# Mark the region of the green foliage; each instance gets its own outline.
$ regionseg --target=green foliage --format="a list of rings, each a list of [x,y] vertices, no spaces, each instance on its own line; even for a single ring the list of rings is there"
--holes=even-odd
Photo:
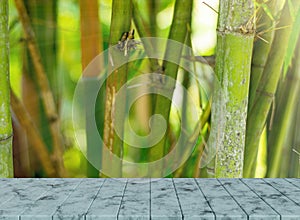
[[[114,6],[111,0],[100,0],[99,9],[104,50],[117,43],[122,33],[134,28],[136,40],[143,37],[159,37],[172,39],[184,43],[188,32],[187,21],[191,21],[191,35],[193,54],[189,54],[183,62],[189,62],[197,75],[187,77],[175,64],[153,59],[148,60],[142,59],[129,63],[127,67],[122,69],[111,82],[117,82],[118,86],[140,75],[158,70],[162,65],[165,73],[185,85],[194,100],[183,100],[182,109],[177,109],[162,97],[145,97],[144,104],[135,103],[128,116],[137,135],[146,136],[149,132],[148,119],[154,113],[162,113],[168,121],[170,131],[158,145],[160,150],[147,149],[137,150],[125,143],[123,147],[125,160],[142,163],[153,161],[166,154],[178,139],[181,130],[180,123],[186,123],[189,130],[193,130],[198,122],[192,116],[190,106],[192,101],[196,102],[199,112],[205,115],[206,120],[197,137],[197,143],[188,160],[170,176],[191,177],[199,175],[199,171],[202,177],[210,175],[213,162],[207,167],[199,169],[200,157],[207,147],[203,141],[217,134],[216,130],[229,114],[231,118],[227,122],[231,129],[225,131],[227,142],[219,148],[216,171],[219,176],[229,176],[229,171],[224,169],[219,162],[223,155],[230,170],[237,170],[237,164],[233,152],[242,151],[244,144],[243,137],[237,139],[237,133],[243,134],[244,124],[240,123],[247,116],[247,137],[246,151],[244,159],[246,177],[263,177],[265,172],[277,168],[276,176],[282,167],[277,160],[266,168],[266,158],[282,154],[280,149],[276,154],[276,146],[281,140],[269,146],[271,142],[266,140],[266,136],[276,135],[277,129],[280,137],[288,131],[292,131],[292,124],[285,125],[281,122],[287,119],[292,120],[297,107],[293,105],[286,109],[281,106],[285,102],[275,103],[276,109],[282,108],[286,116],[281,116],[278,109],[275,117],[283,117],[281,121],[277,119],[270,119],[270,107],[273,100],[269,95],[279,91],[277,85],[283,71],[283,77],[287,80],[296,48],[300,33],[300,9],[297,8],[298,0],[286,0],[291,20],[278,24],[281,6],[286,1],[262,0],[255,1],[257,15],[234,11],[235,31],[246,30],[245,27],[252,19],[257,23],[256,38],[252,51],[252,33],[246,33],[244,37],[239,33],[219,33],[219,44],[216,49],[216,21],[217,15],[227,20],[231,15],[224,11],[217,13],[199,1],[193,1],[173,0],[153,0],[145,1],[133,0],[133,14],[123,5],[125,1],[115,1]],[[52,1],[58,4],[57,24],[53,24],[45,15],[45,10],[37,8],[36,14],[30,14],[32,25],[36,27],[36,34],[39,40],[39,49],[48,48],[50,41],[44,33],[57,32],[57,48],[52,50],[44,50],[43,63],[51,57],[57,56],[57,62],[49,65],[55,76],[51,83],[53,89],[58,88],[58,103],[60,103],[60,119],[65,126],[62,130],[67,148],[64,154],[64,163],[69,175],[73,177],[82,177],[86,175],[86,161],[82,152],[77,149],[77,143],[73,137],[74,131],[72,125],[72,102],[75,88],[82,74],[81,64],[80,23],[79,5],[77,0]],[[13,0],[9,0],[10,28],[10,56],[11,88],[21,97],[23,59],[20,59],[27,45],[22,32],[17,12],[14,7]],[[227,96],[226,108],[233,110],[226,115],[216,115],[216,110],[210,115],[209,101],[214,92],[206,88],[204,73],[213,74],[206,66],[197,60],[198,56],[204,54],[217,56],[216,70],[223,87],[223,94]],[[251,55],[252,59],[250,97],[246,97],[246,88],[248,84],[248,69]],[[4,94],[2,88],[6,78],[0,78],[1,103],[7,102],[8,92]],[[280,126],[272,131],[265,129],[269,121],[279,122]],[[167,50],[166,57],[176,55],[181,60],[182,51]],[[134,171],[123,167],[123,174],[147,173],[148,170]],[[10,155],[8,146],[0,154],[0,161],[10,162],[2,155]],[[142,44],[130,54],[147,53]],[[288,95],[293,88],[287,83],[281,82]],[[0,121],[0,139],[2,133],[9,134]],[[210,1],[210,7],[217,9],[218,1]],[[97,124],[99,132],[103,130],[104,126],[99,119]],[[243,1],[219,1],[230,8],[230,3]],[[240,112],[241,107],[244,111],[249,101],[248,115]],[[117,140],[114,147],[121,149],[123,144]],[[167,45],[155,45],[164,51]],[[95,111],[103,113],[105,105]],[[274,34],[281,37],[273,42]],[[213,105],[217,106],[218,99],[213,99]],[[281,36],[289,30],[291,35]],[[41,135],[47,140],[47,132]],[[8,109],[0,112],[1,117],[3,112],[8,113]],[[128,131],[124,130],[124,136],[128,136]],[[201,83],[193,82],[196,77]],[[241,148],[234,148],[235,142]],[[293,99],[298,94],[295,89]],[[244,81],[245,88],[239,84]],[[9,123],[10,115],[5,122]],[[51,73],[48,77],[51,82]]]

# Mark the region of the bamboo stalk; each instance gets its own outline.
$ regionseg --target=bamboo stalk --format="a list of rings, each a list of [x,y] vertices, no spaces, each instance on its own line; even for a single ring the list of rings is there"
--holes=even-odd
[[[144,20],[139,7],[138,6],[138,1],[135,0],[132,2],[133,6],[133,20],[142,42],[143,42],[144,48],[146,53],[149,57],[153,57],[153,54],[155,54],[155,41],[150,42],[149,40],[143,40],[143,38],[151,37],[155,37],[156,35],[156,9],[151,7],[153,6],[156,7],[156,0],[154,0],[148,1],[148,4],[147,4],[149,12],[150,17],[149,18],[150,22],[148,23]],[[155,110],[155,102],[156,96],[155,94],[151,94],[147,96],[149,102],[150,102],[151,106],[148,111],[150,113],[146,115],[147,119],[145,120],[144,121],[147,128],[151,114],[152,116]],[[149,58],[151,72],[160,72],[161,68],[161,67],[158,60],[153,58]],[[149,158],[149,150],[150,149],[146,148],[140,151],[141,157],[147,159],[145,160],[151,161],[151,158]],[[153,10],[153,13],[150,12]]]
[[[58,115],[53,95],[50,88],[46,73],[41,61],[41,57],[36,42],[35,34],[31,25],[29,17],[24,4],[24,0],[15,0],[15,4],[19,14],[20,20],[21,21],[24,33],[35,70],[38,83],[40,89],[43,106],[46,113],[47,118],[50,125],[50,131],[52,139],[53,147],[53,154],[51,158],[55,165],[55,169],[56,169],[59,176],[64,176],[65,174],[64,166],[63,161],[63,146],[62,139],[60,131],[60,124]]]
[[[220,2],[219,11],[219,18],[217,32],[216,65],[216,73],[217,77],[220,81],[220,91],[214,91],[212,107],[212,121],[209,146],[217,146],[217,151],[215,165],[215,173],[216,177],[227,178],[235,178],[242,177],[243,171],[243,161],[245,141],[248,97],[252,54],[253,44],[255,32],[255,14],[254,1],[242,0],[240,1],[231,0]]]
[[[168,39],[177,41],[183,44],[186,38],[187,26],[190,22],[192,9],[192,0],[180,1],[182,0],[177,0],[175,3],[173,19]],[[165,54],[165,58],[163,64],[163,74],[164,74],[175,79],[177,78],[178,64],[181,58],[182,51],[183,47],[171,48],[167,43],[167,46]],[[156,99],[155,110],[155,114],[159,114],[164,117],[167,123],[169,120],[169,115],[171,107],[171,100],[168,99],[162,96],[157,96]],[[167,137],[166,138],[166,134],[158,143],[150,149],[150,155],[152,160],[157,160],[163,157],[166,152],[165,146]],[[161,177],[162,168],[157,170],[150,170],[148,175]],[[153,124],[153,129],[154,129],[160,126],[155,120]],[[177,63],[172,63],[165,60],[169,60],[169,57],[172,57]]]
[[[9,34],[8,21],[9,17],[8,0],[0,0],[0,68],[0,129],[0,177],[13,177],[13,169],[12,146],[12,135],[13,135],[10,109],[9,76]]]
[[[292,67],[286,78],[283,89],[281,92],[281,98],[278,105],[279,107],[274,117],[274,121],[273,126],[268,138],[269,152],[268,159],[268,169],[267,176],[272,178],[279,177],[280,169],[284,168],[284,174],[287,175],[288,173],[288,167],[290,164],[290,157],[292,150],[292,142],[291,137],[292,131],[291,131],[295,116],[296,111],[295,113],[294,109],[298,106],[297,100],[299,99],[298,94],[300,87],[299,80],[300,82],[300,50],[298,49],[295,54],[294,62]],[[282,165],[286,165],[283,168]]]
[[[45,145],[36,128],[27,111],[23,105],[13,92],[12,90],[11,93],[11,103],[12,109],[21,126],[25,129],[27,134],[28,140],[31,145],[32,146],[36,156],[40,162],[48,177],[55,177],[56,173],[54,168],[51,162],[51,160],[48,154],[47,148]]]
[[[197,145],[192,153],[182,166],[174,172],[174,177],[193,177],[198,174],[200,160],[204,147],[205,139]],[[188,108],[190,100],[191,101],[188,95],[188,91],[194,81],[193,82],[193,78],[187,70],[183,70],[183,80],[182,84],[187,91],[183,91],[182,105],[181,116],[181,127],[189,130],[194,128],[190,127],[191,124],[189,118],[189,113]],[[193,57],[193,54],[187,49],[192,47],[191,34],[191,29],[190,31],[191,22],[188,25],[188,30],[185,42],[187,46],[186,51],[183,51],[183,55],[187,57]],[[182,146],[186,144],[189,138],[186,133],[182,133],[182,137],[179,141],[178,146]],[[184,153],[184,151],[181,147],[177,153],[178,160]],[[202,125],[204,115],[202,113],[201,117],[201,121],[197,122]],[[190,65],[194,65],[193,60]],[[202,126],[199,130],[202,131]],[[200,92],[200,87],[198,91]],[[201,95],[199,92],[199,97]]]
[[[94,58],[98,56],[101,51],[103,51],[103,43],[101,31],[101,25],[99,21],[98,8],[98,1],[96,0],[84,1],[86,0],[79,0],[80,6],[81,36],[81,55],[82,69],[83,71]],[[94,117],[91,117],[93,110],[92,109],[95,103],[90,103],[89,99],[90,99],[91,92],[95,91],[94,87],[98,85],[98,77],[99,73],[95,71],[96,72],[86,71],[88,72],[83,72],[83,76],[85,85],[86,119],[87,152],[87,177],[99,177],[99,170],[94,166],[96,163],[99,168],[101,164],[101,151],[102,147],[101,143],[95,143],[94,134],[98,134],[98,131],[89,130],[91,122],[88,120],[94,120]],[[104,105],[105,91],[102,89],[100,92],[100,103],[96,103],[97,113],[98,111],[97,118],[103,125],[104,117],[104,113],[103,109],[98,109]],[[99,60],[98,65],[103,68],[103,60]],[[103,132],[103,127],[102,125],[100,130],[99,128],[99,132],[102,136]]]
[[[287,44],[281,42],[287,42],[291,33],[292,23],[289,7],[288,0],[284,7],[277,27],[286,27],[286,28],[277,30],[272,44],[264,70],[257,89],[257,94],[255,98],[251,109],[249,109],[249,115],[247,121],[246,147],[245,150],[244,173],[244,177],[252,177],[255,171],[254,167],[256,162],[257,152],[259,144],[259,138],[262,133],[264,127],[266,123],[267,118],[277,88],[278,82],[280,78],[285,56],[287,49]],[[295,9],[298,9],[300,2],[297,0],[292,0],[293,5]]]
[[[103,140],[105,145],[110,151],[121,159],[122,159],[123,155],[123,137],[124,127],[120,125],[121,129],[121,137],[118,136],[114,129],[114,119],[112,115],[115,115],[115,110],[119,111],[120,118],[124,118],[126,108],[125,104],[122,106],[119,105],[119,109],[115,109],[115,105],[114,101],[118,91],[127,80],[127,63],[115,70],[107,79],[106,84],[106,91],[105,114],[104,133]],[[131,11],[132,9],[131,0],[122,0],[124,1],[113,0],[112,7],[112,15],[110,31],[110,40],[109,45],[112,46],[116,45],[124,32],[130,31],[131,19]],[[116,176],[121,177],[122,175],[122,163],[112,166],[110,158],[104,157],[102,164],[103,170],[108,170]],[[127,59],[124,55],[121,55],[125,52],[112,49],[109,51],[111,58],[112,62],[115,56],[116,58],[124,60],[125,63]],[[122,94],[122,99],[126,101],[126,94]],[[121,121],[116,123],[122,123]],[[111,63],[112,67],[114,65]]]
[[[295,117],[293,133],[292,151],[291,154],[292,154],[290,163],[289,172],[289,177],[300,178],[300,135],[299,137],[300,129],[300,102],[299,99],[297,103],[297,107],[295,110]],[[299,88],[298,94],[300,93],[300,89]]]
[[[97,0],[92,0],[88,1],[80,0],[80,19],[81,27],[80,25],[81,31],[81,45],[82,51],[81,55],[82,65],[82,70],[84,70],[91,61],[103,51],[103,41],[101,33],[101,25],[99,19],[98,8],[99,8]],[[98,77],[99,73],[95,72],[90,72],[95,74],[93,75],[82,75],[85,77]],[[101,60],[99,64],[101,66],[103,66],[103,61]]]
[[[248,109],[251,109],[254,99],[256,95],[256,90],[262,75],[268,56],[274,37],[275,32],[276,20],[272,20],[268,14],[261,8],[257,16],[257,29],[256,33],[261,38],[257,38],[254,44],[253,51],[253,56],[251,70],[250,88],[249,95],[249,105]],[[280,8],[277,1],[267,1],[266,5],[275,19],[277,17],[280,11]]]
[[[29,63],[26,55],[28,55],[26,52],[27,48],[25,48],[24,47],[22,61],[23,59],[22,74],[22,78],[21,87],[22,85],[21,99],[27,111],[31,117],[32,120],[37,127],[37,128],[41,128],[42,125],[41,118],[40,114],[42,113],[41,108],[40,97],[37,91],[36,90],[37,88],[36,83],[33,79],[33,77],[30,77],[29,72],[30,71],[28,66],[27,66]],[[41,169],[36,157],[35,156],[31,146],[29,145],[27,137],[26,138],[26,132],[22,132],[24,133],[25,137],[23,137],[25,141],[24,145],[28,145],[29,158],[30,164],[30,170],[36,173],[41,171]],[[50,147],[52,146],[51,141],[49,137],[49,130],[47,135],[48,139],[45,143],[49,152]],[[14,141],[14,147],[18,148],[20,146],[16,146]],[[22,129],[23,129],[20,124],[19,126],[21,130]],[[39,131],[42,133],[45,129]],[[43,140],[45,137],[42,135]],[[32,74],[34,71],[33,69]]]
[[[149,33],[149,29],[152,29],[143,19],[142,15],[138,7],[137,1],[133,1],[132,6],[133,4],[133,19],[138,32],[141,38],[150,37],[156,36],[154,35],[150,32]],[[154,52],[155,45],[153,45],[148,41],[143,41],[144,46],[145,50],[149,57],[153,56]],[[158,71],[160,68],[160,66],[157,59],[149,59],[151,67],[151,71]]]
[[[59,90],[60,87],[58,86],[60,83],[56,69],[57,65],[57,44],[56,46],[57,38],[57,7],[58,1],[46,1],[32,0],[28,0],[24,2],[28,14],[32,23],[32,27],[35,34],[37,47],[38,47],[41,57],[41,63],[42,63],[50,85],[51,91],[54,95],[55,102],[58,110],[59,108],[61,92]],[[32,63],[30,57],[28,57],[28,68],[30,76],[34,79],[34,67],[32,67]],[[48,131],[43,131],[43,137],[45,132],[50,132]],[[43,24],[44,20],[48,25]],[[43,22],[36,22],[41,21]]]
[[[26,132],[20,125],[17,119],[12,115],[13,135],[13,159],[14,165],[13,163],[14,169],[14,178],[29,178],[33,176],[30,163],[29,153],[28,140],[27,142]]]
[[[148,8],[150,24],[150,28],[152,36],[156,37],[157,35],[157,24],[156,20],[158,8],[158,1],[156,0],[151,0],[149,1],[148,2]],[[156,45],[152,45],[154,46],[155,49],[156,47]]]
[[[59,109],[60,102],[59,97],[60,97],[59,88],[59,81],[57,80],[56,63],[57,65],[56,56],[56,28],[54,28],[56,23],[56,1],[49,1],[27,0],[24,4],[32,22],[33,31],[37,34],[36,39],[37,46],[40,52],[42,63],[48,78],[51,91],[55,97],[56,105]],[[23,50],[23,61],[22,84],[22,101],[27,110],[37,127],[46,146],[47,146],[48,152],[53,152],[53,146],[49,123],[45,112],[40,94],[40,90],[36,78],[36,74],[28,48],[24,47]],[[36,161],[34,154],[31,153],[30,159],[31,163],[31,168],[36,172],[42,172],[40,166]],[[44,21],[51,26],[47,25],[42,25],[43,22],[35,22],[38,21]],[[26,46],[26,43],[23,44]]]

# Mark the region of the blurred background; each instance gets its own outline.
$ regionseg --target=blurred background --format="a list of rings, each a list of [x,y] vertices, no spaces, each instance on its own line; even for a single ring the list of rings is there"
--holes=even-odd
[[[52,108],[45,109],[44,98],[48,90],[43,85],[42,78],[37,72],[30,49],[31,40],[24,32],[24,26],[20,18],[20,11],[13,0],[9,0],[10,85],[17,101],[12,107],[14,136],[13,145],[13,157],[14,177],[106,177],[87,161],[88,149],[81,150],[76,141],[72,118],[72,108],[74,91],[78,82],[83,75],[83,71],[93,58],[113,44],[117,44],[123,32],[134,29],[136,42],[142,37],[151,37],[170,38],[176,0],[132,0],[132,17],[123,19],[129,21],[129,27],[124,30],[111,30],[113,26],[122,27],[122,16],[126,16],[118,6],[110,0],[79,1],[75,0],[23,0],[34,33],[36,42],[52,96],[55,110],[59,118],[48,121]],[[299,177],[299,153],[300,149],[299,128],[299,105],[299,55],[294,45],[286,53],[283,71],[287,72],[285,79],[279,81],[275,100],[266,120],[263,133],[257,136],[258,142],[254,170],[250,177]],[[199,165],[204,153],[211,127],[210,120],[211,91],[205,89],[204,74],[213,75],[216,51],[219,2],[215,0],[198,1],[193,0],[188,25],[182,29],[188,31],[183,43],[192,47],[192,54],[184,54],[187,62],[194,66],[196,75],[185,74],[184,70],[178,69],[177,80],[185,86],[197,104],[201,117],[201,128],[196,135],[196,143],[192,153],[184,164],[167,177],[210,177],[209,167]],[[253,60],[261,58],[257,51],[262,50],[266,46],[275,47],[272,40],[278,29],[285,29],[284,25],[278,25],[283,16],[279,16],[285,4],[294,4],[289,1],[277,1],[275,10],[272,5],[274,1],[261,0],[255,2],[256,22],[257,28],[253,52]],[[178,112],[172,107],[169,114],[169,128],[166,141],[165,155],[178,140],[181,123],[186,123],[192,131],[197,124],[189,115],[190,100],[185,99],[181,101],[182,109]],[[141,98],[131,106],[129,118],[136,133],[143,136],[149,133],[148,121],[153,111],[153,96],[146,96]],[[161,66],[162,62],[149,59],[142,59],[129,64],[126,81],[144,73],[156,71],[155,65]],[[155,156],[143,149],[136,150],[125,144],[121,148],[123,159],[141,163],[155,160]],[[99,92],[96,106],[98,132],[104,134],[105,87]],[[293,19],[294,39],[295,45],[299,40],[299,11],[297,7],[290,7],[290,15]],[[133,176],[141,176],[145,171],[128,169],[123,166],[121,173],[125,176],[129,173]],[[142,47],[138,45],[136,49],[129,53],[139,53]],[[269,156],[276,154],[279,159],[274,160]],[[176,9],[182,13],[189,8]],[[272,167],[278,167],[272,174]],[[103,158],[99,155],[99,164]],[[87,133],[84,141],[89,139]],[[199,86],[198,80],[204,83]],[[117,149],[115,154],[121,154]],[[276,149],[275,144],[281,145]],[[17,103],[23,103],[21,107]],[[277,153],[271,153],[275,149]]]

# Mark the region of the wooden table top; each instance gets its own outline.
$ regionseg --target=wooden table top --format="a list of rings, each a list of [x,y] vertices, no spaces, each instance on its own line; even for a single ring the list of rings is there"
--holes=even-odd
[[[102,179],[0,179],[0,219],[30,220],[39,219],[85,219],[89,220],[100,219],[219,219],[300,219],[300,179],[171,179]]]

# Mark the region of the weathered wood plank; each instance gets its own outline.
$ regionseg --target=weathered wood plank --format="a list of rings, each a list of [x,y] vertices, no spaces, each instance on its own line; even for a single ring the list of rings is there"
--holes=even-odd
[[[53,215],[59,207],[70,195],[80,183],[83,179],[63,179],[59,180],[58,178],[58,181],[51,190],[47,192],[40,197],[29,207],[21,214],[21,220],[47,219],[52,220]]]
[[[239,219],[245,218],[254,219],[295,219],[300,219],[300,194],[299,179],[170,179],[82,179],[0,179],[0,219],[10,220],[37,219],[118,219],[173,219],[212,219],[216,218]]]
[[[0,190],[1,190],[10,185],[11,185],[12,182],[14,182],[18,181],[18,178],[0,178]]]
[[[249,219],[280,219],[280,215],[275,211],[258,196],[252,191],[242,182],[238,179],[218,179],[221,183],[226,189],[230,194],[244,210],[247,214],[249,217]]]
[[[16,195],[17,195],[22,191],[30,187],[35,184],[36,184],[36,180],[32,179],[2,179],[2,186],[0,192],[0,206],[1,206],[11,199]]]
[[[175,178],[177,179],[173,179],[175,186],[176,191],[182,211],[183,216],[185,220],[194,219],[215,219],[215,216],[213,212],[201,191],[199,189],[194,179],[190,178],[186,179]]]
[[[211,207],[214,213],[215,213],[216,219],[222,218],[239,219],[247,219],[247,215],[244,211],[228,193],[222,185],[223,184],[219,183],[217,179],[196,179],[196,181],[201,190],[205,196]]]
[[[242,179],[242,181],[258,195],[275,210],[281,215],[282,219],[299,219],[300,217],[300,208],[292,201],[281,193],[275,189],[269,184],[265,182],[261,179]]]
[[[89,220],[108,219],[106,220],[113,219],[117,219],[118,212],[119,210],[124,193],[125,188],[127,184],[127,179],[106,179],[99,192],[92,204],[88,210],[86,215],[86,219]]]
[[[130,179],[127,184],[125,192],[122,201],[119,212],[118,219],[122,220],[123,219],[150,219],[150,180],[148,179]]]
[[[297,187],[284,179],[263,179],[266,183],[270,184],[274,188],[283,194],[291,200],[298,204],[299,206],[300,202],[300,188]],[[299,208],[300,210],[300,205]]]
[[[61,204],[56,212],[53,217],[53,220],[58,220],[62,219],[67,220],[84,220],[87,212],[90,206],[94,200],[105,179],[84,179],[72,194]]]
[[[0,206],[0,219],[11,220],[17,220],[19,219],[19,215],[27,208],[38,198],[43,194],[52,188],[55,183],[58,180],[52,179],[37,179],[35,180],[29,184],[27,184],[27,188],[22,189],[18,191],[19,192],[15,194],[11,193],[12,197],[12,198],[5,203]],[[19,181],[25,183],[24,186],[29,180],[29,178],[26,182],[26,180]]]
[[[300,188],[300,179],[294,178],[289,178],[285,180],[291,183],[297,187]]]
[[[182,219],[182,215],[174,187],[174,185],[172,179],[151,179],[151,219]]]

